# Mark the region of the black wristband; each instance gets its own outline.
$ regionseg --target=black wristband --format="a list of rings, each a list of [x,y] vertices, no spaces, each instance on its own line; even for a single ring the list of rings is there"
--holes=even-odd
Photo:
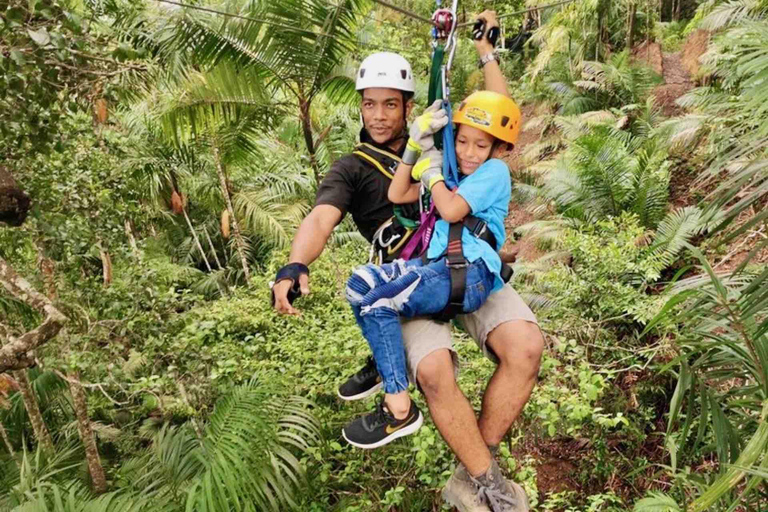
[[[297,263],[289,263],[278,270],[273,286],[279,282],[285,280],[291,280],[292,284],[287,297],[290,304],[293,304],[294,300],[302,295],[299,281],[299,277],[303,274],[309,275],[309,269],[305,264],[295,262]],[[271,301],[273,308],[275,304],[275,298],[274,291],[271,289]]]

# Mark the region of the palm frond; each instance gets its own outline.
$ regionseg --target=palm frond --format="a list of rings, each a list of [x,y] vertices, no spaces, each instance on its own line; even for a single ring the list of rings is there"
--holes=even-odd
[[[715,6],[707,16],[702,21],[700,27],[706,30],[715,31],[747,20],[759,18],[763,16],[768,8],[762,0],[733,0]]]
[[[686,245],[695,236],[703,232],[706,227],[701,210],[693,205],[669,212],[659,224],[651,250],[659,256],[665,267],[671,265]]]
[[[666,494],[652,491],[648,493],[648,496],[638,501],[635,505],[633,509],[634,512],[681,512],[682,510],[675,500]]]

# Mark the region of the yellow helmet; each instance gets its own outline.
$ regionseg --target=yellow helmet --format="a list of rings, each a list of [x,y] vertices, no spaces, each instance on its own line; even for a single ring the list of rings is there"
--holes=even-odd
[[[504,95],[490,91],[479,91],[472,94],[463,101],[453,115],[453,122],[457,124],[465,124],[481,130],[507,143],[516,144],[522,121],[522,114],[515,101]]]

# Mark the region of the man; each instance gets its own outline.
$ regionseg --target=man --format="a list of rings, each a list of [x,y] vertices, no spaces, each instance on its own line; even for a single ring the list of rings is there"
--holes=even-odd
[[[535,384],[544,343],[534,315],[511,286],[507,285],[475,313],[458,317],[483,352],[498,365],[483,396],[482,409],[478,420],[470,403],[458,388],[455,377],[457,357],[452,345],[450,325],[427,319],[413,319],[401,323],[411,379],[423,391],[435,425],[460,462],[443,492],[444,499],[462,511],[529,511],[525,494],[519,485],[503,479],[493,455],[500,442],[525,405]],[[298,314],[288,297],[309,294],[309,264],[318,258],[335,227],[349,211],[362,235],[369,241],[375,241],[383,256],[393,258],[397,254],[387,254],[404,230],[385,236],[377,228],[398,214],[386,198],[390,180],[382,163],[388,161],[386,156],[399,157],[405,151],[407,118],[413,107],[413,78],[409,63],[395,53],[373,54],[363,62],[357,76],[357,88],[361,95],[362,128],[360,138],[366,147],[336,161],[319,187],[315,206],[302,223],[293,241],[289,264],[279,270],[273,290],[276,311],[285,314]],[[475,43],[484,73],[486,89],[508,95],[506,83],[493,53],[493,45],[484,37]],[[367,365],[340,388],[339,395],[345,399],[361,399],[379,389],[374,363],[370,359]],[[488,29],[498,26],[494,12],[487,11],[480,15]]]

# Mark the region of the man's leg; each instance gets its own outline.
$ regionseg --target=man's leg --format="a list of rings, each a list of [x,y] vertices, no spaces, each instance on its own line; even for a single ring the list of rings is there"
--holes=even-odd
[[[523,320],[516,320],[501,324],[489,333],[486,343],[488,348],[495,354],[499,361],[497,368],[489,383],[483,398],[479,427],[486,444],[490,446],[498,445],[522,410],[529,398],[537,378],[544,342],[541,332],[536,324]]]
[[[474,411],[470,403],[460,390],[456,382],[452,357],[448,349],[439,349],[427,355],[419,362],[417,370],[417,380],[425,396],[433,420],[438,430],[453,452],[473,476],[485,473],[491,465],[491,455],[480,431]]]

